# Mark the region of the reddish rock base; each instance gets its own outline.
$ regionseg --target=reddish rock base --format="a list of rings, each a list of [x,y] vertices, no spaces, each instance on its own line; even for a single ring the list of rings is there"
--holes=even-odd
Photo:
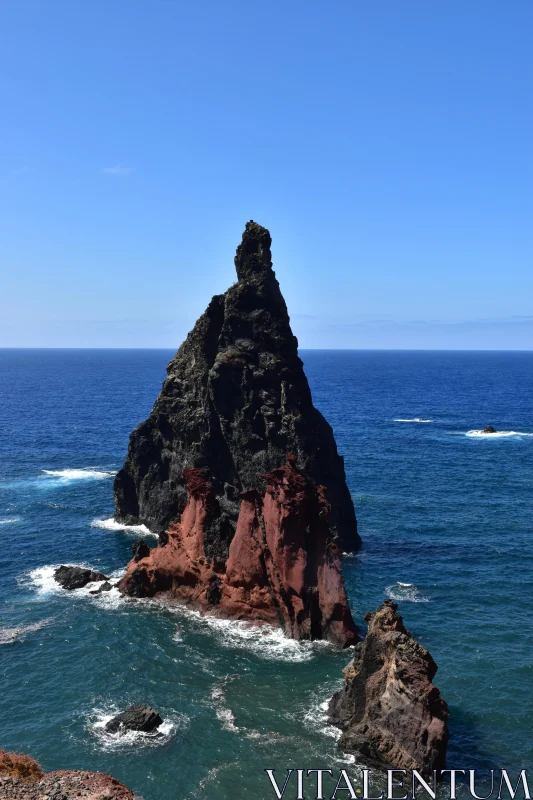
[[[305,640],[326,639],[344,648],[358,641],[343,582],[340,551],[333,542],[328,523],[330,507],[326,499],[324,487],[316,485],[298,470],[294,456],[288,456],[286,465],[264,476],[266,487],[263,495],[253,489],[242,496],[237,526],[229,544],[229,554],[226,561],[207,558],[205,544],[221,513],[213,488],[202,470],[191,468],[183,470],[189,498],[178,523],[168,529],[167,542],[146,554],[143,548],[131,562],[118,588],[126,594],[138,597],[162,595],[219,617],[265,622],[280,627],[291,637]]]
[[[397,605],[387,600],[375,613],[368,613],[365,618],[369,622],[367,638],[356,647],[354,657],[344,670],[345,686],[333,696],[329,709],[329,721],[344,730],[338,745],[343,751],[356,754],[364,763],[388,768],[417,769],[423,774],[431,775],[433,770],[442,770],[445,766],[448,732],[447,726],[448,708],[439,691],[431,682],[438,668],[428,651],[417,642],[409,631],[404,627],[402,617],[396,613]]]
[[[42,800],[42,798],[57,798],[57,800],[124,800],[135,800],[136,795],[121,783],[107,774],[73,770],[62,770],[44,774],[36,761],[29,756],[12,754],[0,750],[0,797],[12,800]]]

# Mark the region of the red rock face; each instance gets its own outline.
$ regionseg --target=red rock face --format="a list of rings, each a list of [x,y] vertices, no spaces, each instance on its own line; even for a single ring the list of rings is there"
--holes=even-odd
[[[183,471],[189,497],[179,522],[169,528],[167,544],[151,550],[149,555],[137,561],[132,560],[120,585],[121,591],[132,596],[148,596],[163,595],[220,617],[264,622],[281,627],[287,635],[297,639],[327,639],[343,647],[354,644],[358,639],[349,608],[343,581],[340,552],[332,540],[328,522],[330,509],[324,488],[307,479],[296,467],[296,459],[289,455],[286,465],[264,476],[266,487],[263,495],[253,489],[242,496],[237,525],[229,545],[227,561],[206,558],[205,540],[213,520],[221,515],[213,489],[202,470],[188,468]]]

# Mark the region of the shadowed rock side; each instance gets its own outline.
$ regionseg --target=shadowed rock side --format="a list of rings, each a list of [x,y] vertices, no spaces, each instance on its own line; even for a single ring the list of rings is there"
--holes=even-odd
[[[417,769],[427,776],[434,769],[444,769],[448,737],[447,720],[449,708],[432,682],[437,667],[431,656],[404,627],[402,617],[396,613],[397,605],[388,600],[374,613],[368,613],[365,618],[369,622],[367,638],[356,647],[354,658],[343,671],[346,680],[344,687],[333,696],[328,711],[330,722],[344,730],[338,745],[343,751],[357,754],[365,763],[386,768]]]
[[[115,478],[114,491],[117,519],[127,524],[143,523],[159,534],[178,521],[188,499],[184,476],[185,468],[205,468],[212,487],[210,503],[216,502],[221,512],[206,529],[203,546],[208,559],[226,560],[241,508],[241,494],[250,490],[263,491],[262,475],[283,465],[287,453],[295,453],[298,467],[317,484],[325,486],[331,507],[329,526],[341,549],[354,550],[360,543],[352,501],[346,484],[343,458],[338,454],[331,426],[314,406],[285,305],[271,262],[271,236],[266,229],[252,221],[248,222],[235,258],[238,281],[223,294],[215,296],[167,368],[168,377],[148,419],[132,432],[126,462]]]
[[[227,559],[215,555],[209,545],[213,539],[213,531],[218,531],[225,512],[205,471],[186,467],[184,474],[188,497],[180,522],[170,526],[163,545],[135,555],[119,585],[121,591],[132,596],[163,595],[221,617],[264,622],[280,627],[292,638],[311,640],[325,638],[342,647],[354,644],[358,638],[348,605],[342,574],[340,553],[329,527],[331,509],[324,488],[311,481],[297,468],[295,456],[289,456],[285,465],[263,476],[264,490],[251,489],[242,495],[235,533],[229,543]]]

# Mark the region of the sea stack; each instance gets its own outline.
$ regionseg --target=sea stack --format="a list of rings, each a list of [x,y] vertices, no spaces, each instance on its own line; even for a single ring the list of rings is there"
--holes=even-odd
[[[160,546],[131,562],[119,588],[136,597],[163,594],[220,616],[278,623],[291,637],[308,639],[327,638],[344,646],[357,640],[342,580],[341,550],[355,550],[360,544],[353,505],[331,427],[314,405],[284,301],[271,262],[271,237],[267,230],[251,220],[247,224],[234,261],[238,280],[224,294],[215,296],[167,368],[168,377],[149,417],[131,434],[127,460],[114,481],[116,519],[128,524],[143,524],[160,534]]]
[[[344,670],[345,686],[332,697],[328,711],[329,721],[343,731],[338,744],[344,752],[353,753],[365,763],[383,768],[414,769],[427,776],[431,776],[433,770],[442,770],[445,766],[448,732],[447,726],[448,708],[439,691],[431,682],[438,668],[429,653],[404,626],[402,618],[397,612],[397,604],[387,600],[373,613],[368,613],[365,618],[368,623],[368,634],[364,641],[356,645],[354,658]]]

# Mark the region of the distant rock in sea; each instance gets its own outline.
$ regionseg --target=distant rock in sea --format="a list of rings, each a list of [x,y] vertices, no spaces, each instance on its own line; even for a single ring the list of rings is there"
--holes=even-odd
[[[483,433],[488,434],[492,434],[497,432],[495,428],[491,425],[487,425],[483,431]]]
[[[114,490],[117,520],[127,524],[143,524],[161,534],[158,548],[137,551],[119,588],[133,596],[163,594],[220,616],[265,621],[281,626],[289,636],[308,639],[327,638],[346,646],[357,639],[342,580],[341,550],[354,551],[360,544],[355,513],[331,427],[315,407],[290,326],[287,309],[272,267],[270,232],[251,220],[247,225],[235,258],[238,281],[223,295],[215,296],[167,368],[168,376],[149,418],[131,434],[127,460],[115,479]]]
[[[54,578],[64,589],[71,590],[82,588],[91,582],[104,581],[110,580],[105,575],[86,568],[62,565],[55,570],[54,574]]]
[[[438,668],[428,651],[418,643],[404,625],[395,603],[387,600],[375,612],[367,614],[368,632],[366,639],[356,646],[354,658],[344,670],[345,686],[332,697],[328,710],[329,722],[343,730],[338,746],[345,752],[353,753],[365,763],[385,768],[416,769],[426,776],[444,768],[448,738],[447,720],[448,708],[439,691],[431,682]]]

